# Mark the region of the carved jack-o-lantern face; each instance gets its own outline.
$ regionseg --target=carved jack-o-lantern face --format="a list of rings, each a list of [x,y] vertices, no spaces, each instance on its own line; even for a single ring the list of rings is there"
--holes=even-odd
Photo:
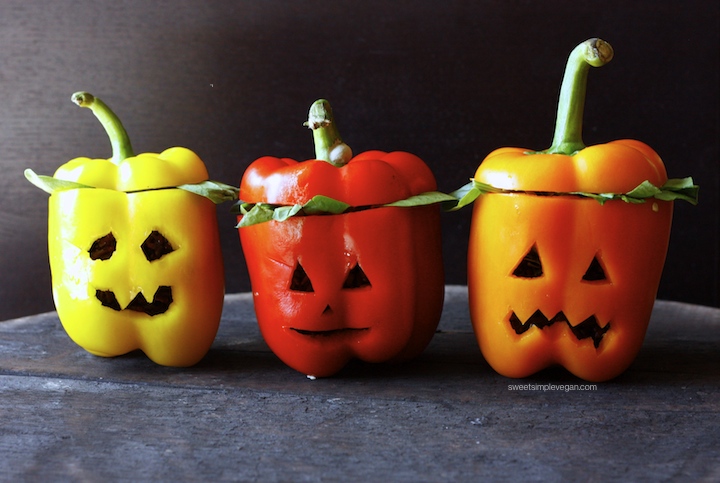
[[[609,380],[625,370],[640,350],[652,310],[668,246],[673,206],[671,201],[677,197],[692,201],[698,188],[685,180],[669,180],[663,161],[653,149],[638,140],[624,139],[587,147],[582,139],[582,121],[589,68],[603,66],[613,58],[613,48],[602,39],[592,38],[574,47],[568,58],[560,92],[552,146],[544,150],[505,146],[488,154],[475,172],[473,189],[489,192],[474,204],[468,259],[468,280],[471,316],[480,347],[488,363],[498,372],[509,377],[524,377],[557,363],[579,377],[593,381]]]
[[[497,372],[510,377],[525,377],[553,364],[559,364],[583,379],[597,381],[613,378],[627,368],[640,350],[650,316],[661,273],[668,240],[656,238],[654,234],[669,230],[672,213],[672,202],[652,201],[640,205],[621,202],[608,202],[602,205],[593,200],[559,196],[540,196],[529,194],[488,194],[475,202],[472,222],[481,228],[472,230],[469,251],[468,279],[471,314],[476,335],[484,357]]]
[[[512,311],[509,318],[510,325],[516,334],[522,334],[534,326],[541,330],[555,323],[566,323],[571,332],[578,340],[591,339],[595,348],[598,348],[604,335],[611,328],[609,323],[601,327],[595,315],[591,315],[579,323],[571,322],[562,311],[550,316],[538,309],[524,322],[518,318],[516,313]],[[543,274],[542,261],[534,244],[513,271],[511,276],[526,279],[542,278]],[[610,282],[596,254],[582,278],[582,282],[591,283],[610,283]]]
[[[371,363],[415,357],[427,344],[435,331],[442,306],[443,280],[436,275],[442,270],[439,252],[423,253],[410,245],[400,244],[395,240],[412,240],[422,217],[436,221],[438,210],[420,210],[401,220],[393,216],[392,209],[375,209],[334,216],[307,216],[280,222],[268,222],[240,229],[240,236],[251,279],[258,322],[264,339],[276,355],[291,367],[307,375],[322,377],[337,373],[352,357]]]
[[[241,179],[239,198],[247,203],[279,206],[298,214],[285,221],[270,221],[243,227],[244,215],[239,215],[239,234],[253,291],[255,311],[263,337],[273,352],[287,365],[309,376],[329,376],[339,371],[352,358],[373,362],[406,360],[418,355],[429,343],[439,322],[444,297],[440,213],[438,206],[389,207],[385,205],[436,190],[437,184],[429,167],[418,157],[405,152],[366,151],[350,158],[348,146],[340,141],[327,101],[319,100],[311,107],[308,124],[313,130],[318,158],[301,162],[286,158],[262,157],[251,163]],[[335,199],[333,210],[308,208],[308,203],[324,199]],[[346,206],[339,211],[337,200]]]
[[[159,286],[155,292],[150,303],[142,292],[138,293],[126,307],[121,306],[112,290],[96,289],[96,297],[102,305],[117,311],[130,310],[153,316],[166,312],[172,302],[172,286]],[[161,258],[174,250],[168,240],[157,230],[153,230],[138,248],[143,252],[149,263]],[[90,259],[103,261],[111,258],[116,249],[117,241],[113,234],[110,233],[94,241],[89,251]]]
[[[218,329],[224,297],[224,275],[214,203],[236,198],[232,187],[209,180],[207,169],[201,159],[187,148],[173,147],[158,153],[134,153],[128,135],[119,119],[104,102],[87,92],[75,92],[71,100],[80,107],[89,108],[106,131],[112,147],[112,156],[107,159],[75,158],[61,165],[52,177],[40,176],[27,169],[25,174],[29,181],[50,194],[48,216],[48,247],[54,301],[59,318],[71,339],[92,354],[111,357],[139,349],[158,365],[187,366],[197,363],[209,350]]]
[[[213,341],[219,324],[224,288],[223,270],[214,204],[209,200],[179,189],[126,193],[98,188],[69,190],[55,193],[49,199],[49,252],[56,309],[67,333],[79,346],[96,355],[117,356],[140,348],[152,360],[162,365],[181,366],[192,365],[205,355]]]
[[[344,321],[338,320],[332,322],[326,327],[322,327],[318,330],[309,329],[298,326],[289,326],[288,329],[306,337],[345,337],[349,335],[358,335],[370,330],[370,327],[360,327],[345,326]],[[355,265],[348,271],[345,279],[339,290],[351,290],[364,289],[369,290],[373,287],[359,264],[355,263]],[[289,281],[288,291],[309,294],[314,294],[315,292],[310,278],[300,263],[298,262]],[[321,316],[323,318],[335,317],[335,309],[328,303],[322,311]]]

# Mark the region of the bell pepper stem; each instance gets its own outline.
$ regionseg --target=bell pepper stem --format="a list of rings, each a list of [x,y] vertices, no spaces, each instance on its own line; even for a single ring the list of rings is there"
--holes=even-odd
[[[582,127],[587,85],[587,79],[590,66],[600,67],[608,63],[613,57],[613,50],[609,43],[597,38],[592,38],[576,46],[570,54],[567,63],[560,91],[554,137],[551,147],[541,153],[546,154],[558,154],[571,155],[585,148],[582,138]]]
[[[129,137],[120,120],[117,116],[103,101],[89,93],[85,92],[77,92],[72,95],[71,100],[76,104],[81,107],[89,108],[100,122],[105,130],[110,140],[112,148],[112,156],[111,161],[116,164],[134,155]]]
[[[337,167],[341,167],[347,164],[352,157],[352,151],[349,146],[342,141],[334,119],[330,104],[327,100],[321,99],[314,102],[310,108],[308,116],[308,120],[304,125],[312,129],[315,148],[315,153],[316,159],[325,161]]]

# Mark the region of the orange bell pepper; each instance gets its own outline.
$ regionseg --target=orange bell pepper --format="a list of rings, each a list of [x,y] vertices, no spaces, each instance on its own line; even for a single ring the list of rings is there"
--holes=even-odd
[[[468,259],[468,279],[471,317],[479,346],[488,363],[499,373],[511,377],[525,377],[554,364],[560,364],[574,374],[589,381],[603,381],[619,375],[632,363],[642,344],[658,288],[669,241],[674,198],[694,201],[698,190],[689,179],[668,181],[664,164],[656,152],[640,141],[624,140],[586,147],[582,140],[582,122],[588,67],[601,66],[610,61],[614,52],[607,42],[592,38],[576,47],[570,55],[560,95],[556,129],[552,147],[540,152],[519,148],[502,148],[490,153],[477,169],[473,182],[487,192],[474,203]]]

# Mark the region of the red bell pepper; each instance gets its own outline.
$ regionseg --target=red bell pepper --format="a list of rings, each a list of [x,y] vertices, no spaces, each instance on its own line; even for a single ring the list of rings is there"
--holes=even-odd
[[[440,211],[437,206],[391,207],[380,206],[435,190],[436,182],[429,167],[417,156],[404,152],[369,151],[353,157],[349,147],[341,141],[327,101],[321,100],[312,105],[308,125],[313,129],[317,159],[300,162],[285,158],[263,157],[253,162],[244,173],[240,188],[240,200],[257,206],[294,208],[290,218],[244,226],[245,213],[238,216],[240,237],[251,281],[257,318],[263,337],[275,354],[289,366],[313,378],[334,375],[353,357],[372,363],[406,360],[421,353],[432,338],[440,318],[444,295],[444,281],[441,246]],[[329,199],[342,205],[341,210],[323,209],[321,215],[311,208],[312,201]]]

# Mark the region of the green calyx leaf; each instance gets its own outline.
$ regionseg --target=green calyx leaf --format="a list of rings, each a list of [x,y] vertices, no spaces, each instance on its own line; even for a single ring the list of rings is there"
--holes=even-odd
[[[687,178],[675,179],[669,179],[660,189],[659,193],[654,194],[654,197],[658,199],[667,201],[680,200],[686,201],[694,205],[698,203],[699,186],[694,183],[692,177],[685,177]]]
[[[363,210],[390,207],[410,207],[440,204],[444,211],[450,212],[458,210],[473,203],[477,198],[488,193],[521,194],[530,194],[546,196],[568,196],[590,198],[602,204],[612,200],[635,204],[645,203],[650,197],[665,201],[684,200],[696,205],[699,187],[694,184],[691,177],[680,179],[670,179],[663,186],[658,188],[648,181],[645,181],[632,190],[624,194],[577,192],[538,192],[502,189],[472,180],[467,184],[448,194],[436,191],[422,193],[395,202],[379,205],[353,207],[344,202],[320,195],[315,196],[305,204],[283,205],[264,203],[254,203],[239,201],[230,210],[243,216],[241,220],[235,228],[246,227],[273,220],[281,222],[295,216],[326,215],[334,215]]]
[[[300,207],[304,213],[308,215],[325,214],[342,214],[351,208],[349,204],[321,195],[316,195],[304,205]],[[299,213],[300,209],[292,214],[292,215]]]
[[[628,203],[632,203],[636,204],[643,203],[648,199],[653,198],[665,201],[683,200],[697,206],[698,198],[699,186],[695,185],[691,177],[679,179],[669,179],[662,187],[658,187],[646,180],[630,191],[624,194],[604,193],[599,194],[578,192],[568,194],[573,195],[589,197],[603,204],[607,201],[614,200],[620,200]]]
[[[178,188],[205,197],[218,204],[228,201],[234,201],[238,199],[238,195],[239,189],[230,185],[210,180],[198,183],[181,185],[176,187]],[[75,182],[55,178],[51,176],[41,175],[36,174],[32,169],[26,169],[24,172],[25,177],[34,185],[49,194],[74,189],[95,189],[94,187]],[[170,188],[158,188],[161,189],[172,189]]]
[[[303,208],[301,204],[283,206],[264,203],[253,204],[239,201],[231,211],[241,214],[243,217],[236,227],[237,228],[249,226],[274,220],[282,222],[298,214]]]
[[[215,204],[220,204],[227,201],[236,201],[238,198],[239,189],[233,186],[211,180],[207,180],[202,182],[193,184],[186,184],[178,186],[177,188],[208,198]]]
[[[443,209],[446,211],[456,211],[466,206],[471,204],[480,196],[489,193],[499,193],[505,191],[487,184],[471,180],[469,183],[456,190],[448,195],[453,199],[443,203]]]
[[[243,217],[236,227],[240,228],[250,226],[268,221],[285,221],[294,216],[331,215],[335,215],[364,210],[390,207],[401,207],[405,208],[449,202],[457,203],[457,199],[450,195],[437,191],[433,191],[411,196],[405,199],[390,203],[379,205],[371,205],[354,207],[341,201],[322,195],[316,195],[305,204],[285,205],[277,205],[265,203],[252,203],[240,201],[234,205],[231,211],[241,214]]]
[[[274,208],[270,205],[261,203],[253,204],[238,202],[231,211],[236,211],[243,215],[241,222],[235,227],[248,226],[272,220],[274,213]]]
[[[406,199],[383,205],[387,207],[408,207],[430,205],[430,204],[452,202],[457,202],[457,199],[451,194],[447,194],[437,191],[432,191],[423,193],[406,198]]]
[[[543,192],[500,189],[474,180],[449,195],[455,199],[457,203],[445,203],[443,208],[447,211],[455,211],[474,202],[480,196],[488,193],[523,194],[530,194],[548,196],[570,196],[590,198],[602,204],[608,201],[617,200],[634,204],[644,203],[649,197],[665,201],[684,200],[694,205],[698,203],[699,186],[695,185],[691,176],[680,179],[670,179],[661,187],[657,187],[646,180],[630,191],[622,194],[612,193],[566,192]]]
[[[51,176],[41,175],[36,174],[32,169],[25,169],[24,174],[27,180],[34,185],[49,194],[56,192],[74,189],[93,188],[90,186],[70,181],[58,179]]]

